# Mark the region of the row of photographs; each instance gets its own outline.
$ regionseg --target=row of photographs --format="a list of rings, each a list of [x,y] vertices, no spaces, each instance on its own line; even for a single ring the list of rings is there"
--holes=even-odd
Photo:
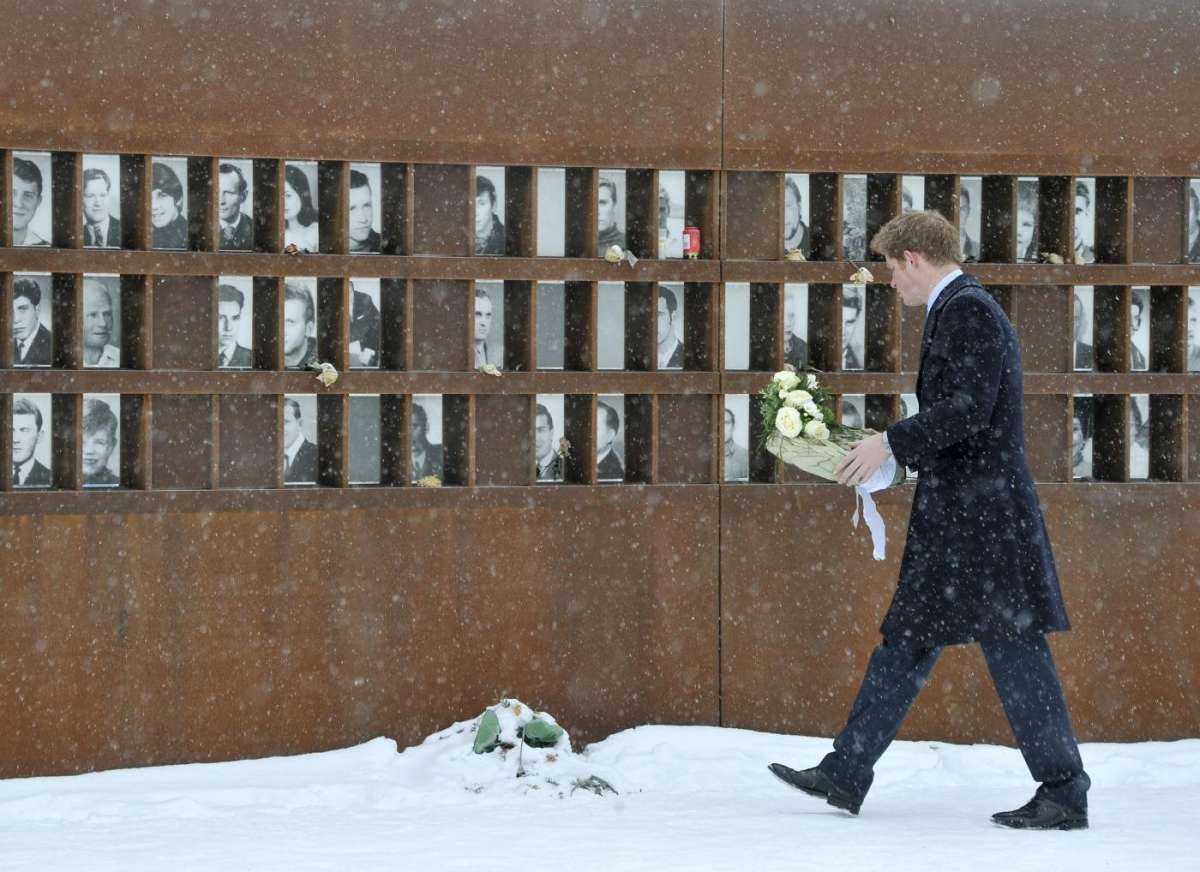
[[[54,359],[51,311],[51,276],[47,273],[19,273],[13,275],[13,362],[18,367],[49,367]],[[121,367],[121,295],[118,275],[86,274],[82,285],[83,361],[85,367]],[[214,367],[223,369],[252,368],[254,286],[250,276],[221,276],[218,281],[218,349]],[[318,281],[310,276],[285,279],[283,346],[287,368],[305,368],[317,360]],[[381,279],[356,277],[349,282],[350,337],[349,358],[351,368],[379,368],[381,338]],[[504,368],[504,283],[481,281],[475,284],[473,366]],[[685,344],[685,285],[661,282],[657,290],[656,364],[661,371],[682,369]],[[538,282],[536,302],[537,334],[536,364],[539,369],[564,368],[565,296],[562,283]],[[625,365],[625,285],[605,282],[598,285],[597,349],[599,369],[622,369]],[[726,289],[725,363],[729,371],[749,368],[750,285],[730,282]],[[866,286],[845,285],[842,296],[842,371],[864,370],[866,339]],[[788,283],[785,287],[785,361],[800,369],[808,365],[808,285]],[[1094,288],[1076,285],[1073,295],[1073,358],[1076,371],[1093,369]],[[1151,297],[1148,286],[1132,288],[1130,314],[1130,354],[1132,371],[1148,370]],[[1188,289],[1188,371],[1200,371],[1200,286]]]
[[[51,394],[17,394],[13,396],[11,445],[14,488],[50,488],[53,482],[49,433],[52,427]],[[90,394],[84,396],[79,470],[84,488],[120,487],[120,394]],[[315,394],[285,395],[283,442],[284,482],[289,485],[316,484],[318,467],[317,402]],[[350,395],[349,475],[352,484],[380,483],[381,433],[379,395]],[[428,476],[444,478],[442,395],[415,395],[412,407],[411,479],[414,483]],[[554,394],[536,396],[535,430],[536,480],[542,483],[563,482],[564,395]],[[596,471],[599,482],[620,482],[625,478],[624,396],[603,394],[597,398]],[[724,481],[749,481],[750,395],[736,394],[724,397]],[[1074,397],[1071,468],[1074,480],[1091,480],[1094,428],[1093,398],[1088,394]],[[1146,479],[1149,473],[1149,395],[1132,395],[1130,405],[1129,478]],[[862,394],[842,396],[842,423],[851,427],[865,426],[866,397]],[[901,396],[901,417],[910,417],[920,411],[916,395],[905,394]]]
[[[52,238],[52,160],[49,152],[15,152],[13,158],[13,244],[20,246],[47,246]],[[115,155],[83,155],[83,242],[87,247],[118,248],[123,245],[121,229],[120,158]],[[151,224],[154,249],[188,249],[188,177],[186,157],[155,157],[151,160]],[[232,251],[255,249],[253,160],[229,158],[218,164],[219,249]],[[316,161],[287,161],[284,174],[284,244],[306,252],[319,252],[318,177]],[[379,163],[351,163],[347,223],[350,253],[380,253],[383,235],[381,197],[383,171]],[[505,172],[503,167],[476,167],[473,248],[476,255],[505,255]],[[565,255],[566,169],[551,167],[537,169],[537,256]],[[627,247],[626,171],[602,168],[597,175],[597,249],[602,254],[611,246]],[[685,173],[676,169],[659,172],[658,217],[659,258],[682,258],[685,253]],[[782,230],[784,250],[811,255],[809,174],[786,173]],[[856,261],[866,260],[868,195],[866,174],[843,175],[843,257]],[[1019,177],[1017,184],[1017,210],[1013,261],[1038,262],[1039,181],[1036,177]],[[1073,182],[1074,234],[1072,260],[1076,263],[1095,263],[1096,183],[1093,177],[1080,177]],[[980,259],[982,176],[964,176],[960,178],[959,229],[963,262]],[[1187,259],[1200,263],[1200,179],[1189,180]],[[902,210],[924,210],[924,176],[902,176]]]

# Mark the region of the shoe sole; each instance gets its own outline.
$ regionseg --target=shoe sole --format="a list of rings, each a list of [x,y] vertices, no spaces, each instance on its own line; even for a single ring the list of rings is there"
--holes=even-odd
[[[1090,828],[1087,820],[1069,819],[1047,826],[1029,826],[1024,823],[1010,822],[1004,822],[993,819],[992,823],[996,825],[1007,829],[1028,830],[1058,830],[1062,831],[1081,830]]]
[[[807,788],[794,783],[769,766],[769,771],[785,784],[811,797],[825,800],[829,805],[845,811],[854,816],[858,816],[860,806],[840,797],[811,788]]]

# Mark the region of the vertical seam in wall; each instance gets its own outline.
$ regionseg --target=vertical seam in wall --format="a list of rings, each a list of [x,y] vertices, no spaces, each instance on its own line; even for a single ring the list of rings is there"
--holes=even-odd
[[[718,502],[717,509],[717,639],[717,684],[718,726],[725,726],[723,703],[723,527],[724,520],[723,511],[724,482],[719,479],[717,483]],[[714,197],[722,190],[725,171],[725,91],[727,71],[726,62],[726,15],[728,0],[721,0],[721,25],[720,46],[721,68],[721,91],[718,128],[720,155],[718,172],[714,176]],[[720,405],[724,409],[724,365],[723,356],[718,348],[715,358],[722,362],[718,383],[722,401]],[[725,203],[718,199],[715,234],[720,238]],[[719,252],[719,284],[724,285],[724,252],[722,248]],[[723,308],[719,313],[719,318],[724,318]],[[718,299],[722,299],[722,295],[718,294]]]

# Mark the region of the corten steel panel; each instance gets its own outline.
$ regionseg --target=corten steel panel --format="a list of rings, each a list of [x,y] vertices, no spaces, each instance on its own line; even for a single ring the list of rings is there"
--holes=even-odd
[[[266,488],[278,486],[278,469],[280,457],[278,432],[279,410],[278,395],[227,395],[220,397],[219,458],[219,486],[223,488]]]
[[[1011,319],[1019,337],[1023,370],[1027,372],[1070,372],[1073,368],[1073,297],[1071,288],[1056,286],[1024,286],[1012,289],[1016,305]]]
[[[1176,263],[1184,260],[1186,199],[1185,180],[1178,178],[1135,178],[1133,182],[1134,197],[1132,225],[1132,251],[1131,258],[1134,263]]]
[[[153,362],[156,370],[212,370],[215,362],[216,333],[214,319],[214,280],[210,277],[159,276],[154,278],[153,300]]]
[[[555,713],[579,744],[642,723],[714,724],[718,721],[716,487],[562,488],[492,490],[485,500],[463,490],[391,491],[389,505],[345,511],[189,511],[99,516],[72,514],[5,518],[1,535],[21,559],[12,575],[0,636],[0,693],[23,702],[0,712],[0,777],[322,750],[390,735],[405,746],[508,695]]]
[[[159,489],[183,489],[206,488],[211,484],[210,473],[213,439],[212,417],[214,413],[213,397],[208,395],[160,395],[153,398],[151,425],[152,435],[151,451],[154,486]]]
[[[414,367],[416,371],[456,370],[461,371],[470,369],[468,362],[470,342],[468,332],[471,328],[468,306],[474,302],[468,299],[469,285],[464,281],[413,281],[413,325]]]
[[[722,494],[722,713],[725,726],[829,736],[843,727],[896,583],[911,499],[911,488],[881,497],[880,506],[889,534],[887,561],[873,562],[866,530],[851,528],[852,497],[829,485],[777,487],[728,487]],[[1119,491],[1065,485],[1072,498],[1046,502],[1046,519],[1074,631],[1050,635],[1078,736],[1082,741],[1124,741],[1194,737],[1200,729],[1200,702],[1192,690],[1200,676],[1200,650],[1191,642],[1200,613],[1200,601],[1190,593],[1200,530],[1188,517],[1200,507],[1200,490],[1168,485],[1129,486]],[[900,738],[1014,743],[977,646],[947,648],[904,725]]]
[[[0,113],[0,137],[13,147],[268,157],[611,166],[657,165],[669,154],[672,167],[718,167],[720,160],[721,52],[721,0],[692,0],[685,4],[638,0],[563,0],[552,4],[505,0],[469,5],[456,0],[410,0],[403,6],[370,0],[306,1],[267,4],[217,0],[204,4],[205,17],[188,4],[96,3],[48,0],[31,19],[25,5],[4,0],[0,14],[11,30],[1,75],[9,97]]]
[[[726,3],[725,162],[730,169],[803,167],[813,170],[920,172],[1001,172],[1040,175],[1140,174],[1189,175],[1200,165],[1195,143],[1200,132],[1200,66],[1191,62],[1200,41],[1200,19],[1191,0],[1147,4],[1129,0],[1022,0],[936,4],[898,0],[814,0],[798,8],[794,0],[740,0]]]
[[[507,485],[530,484],[534,478],[534,465],[533,427],[531,397],[518,395],[514,396],[493,395],[475,397],[475,423],[476,480],[479,485]]]
[[[712,398],[707,396],[665,396],[659,396],[658,469],[659,480],[663,482],[702,483],[714,480],[713,448],[715,443]]]

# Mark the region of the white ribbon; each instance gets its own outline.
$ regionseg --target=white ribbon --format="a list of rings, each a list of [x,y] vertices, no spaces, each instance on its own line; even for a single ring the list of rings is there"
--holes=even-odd
[[[885,558],[886,540],[886,533],[884,521],[879,513],[871,494],[888,487],[894,478],[897,470],[896,460],[890,457],[868,481],[855,487],[855,510],[852,517],[852,528],[858,529],[861,500],[862,516],[871,534],[874,560],[880,561]]]

